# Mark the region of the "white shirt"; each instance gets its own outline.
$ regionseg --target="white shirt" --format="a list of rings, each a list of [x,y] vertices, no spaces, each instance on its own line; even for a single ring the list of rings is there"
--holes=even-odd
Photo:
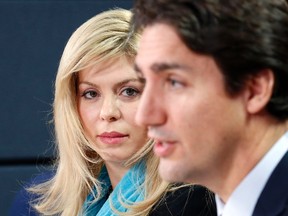
[[[268,180],[273,171],[286,152],[288,151],[288,132],[286,132],[273,146],[266,154],[261,160],[240,183],[233,192],[225,205],[217,194],[215,197],[216,199],[217,212],[218,216],[250,216],[252,215],[258,199]]]

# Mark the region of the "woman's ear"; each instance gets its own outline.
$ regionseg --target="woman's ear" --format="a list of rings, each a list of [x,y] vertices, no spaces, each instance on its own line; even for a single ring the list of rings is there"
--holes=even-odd
[[[258,113],[263,110],[269,101],[273,92],[273,89],[275,80],[274,75],[271,69],[265,69],[261,71],[256,75],[249,78],[246,86],[247,94],[247,98],[246,104],[247,112],[251,114],[255,114]]]

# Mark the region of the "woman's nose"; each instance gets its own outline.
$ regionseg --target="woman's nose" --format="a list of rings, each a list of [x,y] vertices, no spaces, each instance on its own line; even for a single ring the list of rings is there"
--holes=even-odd
[[[118,105],[117,100],[115,97],[111,96],[112,97],[108,97],[104,98],[100,113],[100,119],[106,121],[110,122],[118,120],[121,116],[121,113]]]

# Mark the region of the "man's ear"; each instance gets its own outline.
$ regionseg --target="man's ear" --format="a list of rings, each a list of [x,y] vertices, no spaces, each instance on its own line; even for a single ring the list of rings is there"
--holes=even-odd
[[[270,99],[273,92],[273,89],[275,80],[274,75],[271,69],[265,69],[261,71],[256,75],[249,78],[246,86],[247,94],[247,105],[247,112],[251,114],[255,114],[259,112],[264,109]]]

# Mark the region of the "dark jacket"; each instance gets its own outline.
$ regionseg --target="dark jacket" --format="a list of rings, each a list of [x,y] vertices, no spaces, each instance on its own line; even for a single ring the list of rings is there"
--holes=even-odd
[[[159,203],[155,205],[153,209],[149,215],[152,216],[212,216],[216,215],[216,210],[214,198],[214,195],[205,188],[200,186],[187,186],[171,192],[167,193],[164,197]],[[35,195],[31,195],[23,188],[17,195],[11,207],[10,211],[9,216],[40,216],[35,211],[29,204],[29,200],[30,201],[36,198]],[[45,181],[49,179],[53,176],[53,172],[46,172],[34,179],[33,178],[32,184],[37,184]]]
[[[252,216],[288,216],[288,151],[286,153],[277,166],[271,175],[260,196],[258,200]]]
[[[216,206],[214,196],[208,189],[197,185],[193,186],[187,186],[174,191],[175,192],[169,192],[154,208],[149,215],[152,216],[212,216],[217,215]]]

